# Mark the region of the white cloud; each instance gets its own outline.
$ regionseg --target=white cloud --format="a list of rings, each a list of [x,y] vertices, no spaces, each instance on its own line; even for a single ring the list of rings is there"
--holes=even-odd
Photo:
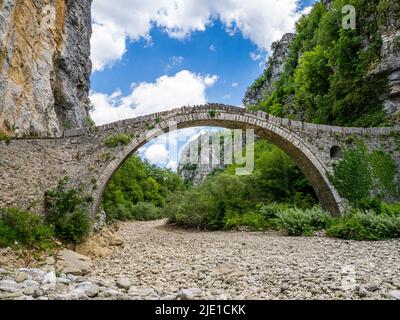
[[[122,58],[126,50],[125,42],[126,40],[124,32],[114,25],[113,24],[106,26],[94,23],[93,26],[93,34],[91,39],[91,43],[92,51],[91,57],[93,64],[93,71],[103,71],[107,65],[111,65],[115,62]]]
[[[110,95],[100,93],[92,92],[90,97],[94,107],[92,114],[93,120],[99,125],[120,120],[163,111],[184,106],[201,105],[207,103],[206,93],[206,89],[214,85],[219,77],[215,75],[204,75],[192,73],[184,69],[173,76],[163,76],[159,78],[153,83],[148,83],[144,82],[132,87],[132,93],[127,96],[122,96],[121,92],[117,91]]]
[[[154,144],[147,148],[147,149],[144,153],[146,159],[152,164],[166,164],[166,161],[167,163],[169,157],[169,153],[165,145],[161,144]]]
[[[231,98],[231,94],[227,94],[223,96],[222,99],[225,100],[230,99]]]
[[[180,56],[174,56],[170,58],[169,57],[169,62],[166,67],[166,69],[167,71],[172,69],[175,68],[180,67],[184,62],[184,58]]]
[[[135,87],[131,95],[122,99],[123,105],[127,105],[135,108],[135,113],[137,116],[147,114],[151,114],[157,112],[161,112],[173,108],[192,105],[200,105],[206,103],[206,88],[214,85],[218,78],[217,76],[205,76],[192,73],[186,70],[177,73],[174,77],[163,76],[157,79],[155,83],[142,83]]]
[[[295,22],[300,14],[296,12],[298,0],[189,0],[116,0],[112,1],[106,0],[94,0],[93,7],[94,33],[92,43],[92,57],[95,70],[101,70],[107,65],[121,59],[126,49],[126,44],[125,40],[136,41],[140,39],[146,39],[150,41],[150,31],[154,26],[161,27],[171,38],[183,39],[190,36],[194,31],[203,31],[217,19],[220,19],[230,33],[241,32],[244,37],[249,39],[263,50],[269,50],[271,43],[277,40],[285,33],[293,30]]]
[[[232,82],[232,87],[234,87],[234,88],[239,86],[240,85],[236,82],[234,82],[233,84]]]
[[[254,61],[258,61],[262,59],[263,57],[264,56],[260,53],[251,52],[250,55],[251,59]]]
[[[216,46],[214,45],[210,45],[209,50],[213,52],[216,52]]]
[[[219,77],[216,75],[212,75],[214,76],[207,76],[204,78],[204,82],[206,86],[212,86],[218,81]]]
[[[166,168],[176,172],[178,167],[178,163],[175,161],[170,161],[166,166]]]
[[[131,107],[127,105],[121,104],[121,91],[116,91],[110,96],[106,94],[102,93],[91,93],[90,98],[94,106],[94,109],[91,116],[97,125],[101,125],[121,120],[135,117],[135,112]]]

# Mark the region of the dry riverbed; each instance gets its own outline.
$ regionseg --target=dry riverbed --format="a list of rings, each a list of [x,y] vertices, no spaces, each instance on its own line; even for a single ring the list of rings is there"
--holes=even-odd
[[[65,274],[57,270],[57,263],[50,258],[36,269],[14,269],[0,259],[0,299],[277,299],[400,299],[400,240],[373,242],[360,242],[331,239],[323,237],[295,238],[269,233],[229,232],[204,232],[181,229],[165,225],[165,221],[133,222],[120,223],[118,230],[113,234],[107,230],[106,237],[99,237],[77,250],[94,258],[90,273],[83,276]],[[23,267],[19,261],[18,268]]]

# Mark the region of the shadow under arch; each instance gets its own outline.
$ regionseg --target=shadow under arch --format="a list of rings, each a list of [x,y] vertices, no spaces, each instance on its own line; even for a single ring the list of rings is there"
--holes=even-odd
[[[101,174],[98,180],[97,187],[93,194],[94,202],[92,209],[93,217],[96,214],[100,206],[102,195],[108,183],[114,174],[130,156],[147,143],[161,135],[175,130],[196,127],[219,127],[229,129],[253,129],[256,135],[279,147],[291,157],[303,172],[314,189],[321,207],[335,216],[341,215],[345,208],[344,202],[333,185],[330,182],[327,175],[328,170],[325,166],[313,153],[311,149],[306,142],[288,129],[266,119],[262,121],[254,114],[241,111],[239,114],[235,115],[227,113],[218,113],[210,115],[210,110],[203,109],[195,112],[190,116],[185,113],[173,112],[170,117],[160,122],[155,129],[148,129],[143,132],[124,148],[115,157]],[[171,127],[170,123],[174,123],[177,125]]]

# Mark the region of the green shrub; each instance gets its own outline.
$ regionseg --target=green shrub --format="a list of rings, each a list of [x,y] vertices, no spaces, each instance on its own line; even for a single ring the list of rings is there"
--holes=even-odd
[[[161,209],[156,207],[153,203],[140,202],[133,206],[132,211],[132,215],[133,219],[140,221],[148,221],[160,219],[162,218]]]
[[[126,133],[118,133],[120,134],[115,134],[111,136],[106,139],[105,144],[106,146],[112,148],[122,145],[127,145],[131,142],[133,138],[132,134]]]
[[[256,209],[258,195],[246,181],[235,175],[231,175],[222,173],[207,178],[200,186],[194,187],[183,193],[177,201],[168,200],[167,211],[166,216],[171,218],[174,222],[187,227],[195,227],[211,229],[224,229],[226,225],[226,217],[229,212],[242,215]]]
[[[359,210],[353,210],[345,216],[340,218],[337,218],[327,230],[327,235],[336,238],[352,240],[380,240],[400,237],[400,216],[391,216],[383,214],[379,215],[372,211],[368,211],[364,212]]]
[[[265,220],[275,219],[278,217],[278,213],[288,209],[290,208],[290,205],[289,204],[281,203],[271,203],[273,204],[264,205],[259,208],[259,211],[261,215],[265,218]]]
[[[3,133],[0,130],[0,142],[3,141],[7,142],[6,143],[6,144],[10,144],[11,140],[11,138],[7,135]]]
[[[209,114],[211,118],[216,118],[219,114],[220,113],[216,110],[211,110],[210,109]]]
[[[296,208],[289,209],[282,211],[277,214],[277,224],[279,228],[286,231],[289,236],[310,236],[315,231],[321,230],[326,228],[331,223],[331,219],[329,215],[318,207],[308,210],[303,210]]]
[[[260,212],[254,211],[256,212],[249,212],[241,214],[230,212],[227,213],[226,218],[225,229],[231,229],[237,227],[249,227],[253,231],[258,231],[267,229],[268,223],[264,216]]]
[[[47,191],[45,194],[45,204],[46,222],[54,226],[56,236],[65,241],[76,243],[81,243],[89,236],[91,228],[91,219],[89,213],[89,207],[93,200],[91,197],[84,195],[81,189],[68,188],[69,178],[64,178],[54,190]]]
[[[310,224],[313,229],[313,230],[317,231],[325,229],[331,225],[332,221],[332,216],[331,216],[326,212],[316,205],[314,208],[305,211],[308,216],[309,214],[310,218]]]
[[[87,118],[87,124],[89,128],[94,129],[96,128],[96,124],[93,119],[89,116]]]
[[[342,196],[349,201],[351,205],[358,207],[361,201],[368,198],[370,190],[372,186],[372,180],[368,160],[368,151],[365,144],[359,144],[357,148],[344,151],[344,157],[342,161],[334,165],[334,175],[329,178]]]
[[[53,244],[54,231],[52,227],[45,224],[43,217],[32,213],[16,209],[5,209],[0,211],[0,246],[13,246],[17,244],[32,249],[39,249],[43,250],[50,249]]]
[[[106,211],[107,217],[107,222],[110,223],[116,220],[124,221],[131,220],[133,219],[131,206],[128,206],[124,204],[118,204],[110,206],[104,211]]]
[[[310,219],[306,216],[302,210],[298,209],[289,209],[278,213],[277,223],[279,228],[287,231],[289,236],[301,236],[305,235],[308,236],[312,234],[312,228],[310,224]]]
[[[383,202],[382,204],[381,202],[381,209],[380,213],[383,214],[385,214],[389,216],[400,216],[400,203],[387,203]]]
[[[209,214],[215,210],[213,204],[199,188],[194,188],[189,191],[180,194],[172,195],[167,199],[166,205],[162,208],[163,216],[168,217],[171,223],[175,223],[184,227],[205,229],[210,228],[217,228],[214,226],[210,226],[208,219]],[[224,226],[224,221],[223,224],[220,228],[221,230]]]

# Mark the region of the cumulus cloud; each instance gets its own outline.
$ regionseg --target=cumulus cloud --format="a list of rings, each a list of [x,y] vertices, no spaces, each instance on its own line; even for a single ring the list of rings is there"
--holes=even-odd
[[[140,148],[138,152],[141,157],[146,159],[151,163],[176,171],[183,151],[190,142],[196,140],[201,134],[217,130],[214,128],[206,128],[198,127],[196,128],[191,128],[183,129],[163,135],[154,139],[141,148]]]
[[[92,57],[95,70],[100,71],[107,65],[111,64],[121,59],[126,50],[126,40],[135,41],[142,39],[150,40],[150,32],[153,27],[158,27],[165,31],[172,38],[181,39],[188,38],[193,32],[203,31],[217,19],[223,23],[229,33],[241,32],[244,37],[249,39],[261,49],[269,50],[272,42],[279,39],[285,33],[293,30],[295,22],[301,14],[297,10],[298,0],[222,0],[218,1],[212,0],[128,0],[93,0],[93,16],[94,30],[92,42]]]
[[[214,75],[205,75],[192,73],[186,70],[183,70],[170,77],[168,76],[163,76],[159,78],[153,83],[148,83],[144,82],[137,85],[132,85],[132,93],[127,96],[123,96],[119,90],[110,95],[100,93],[92,92],[90,97],[94,107],[92,114],[93,120],[99,125],[125,119],[163,111],[184,106],[201,105],[207,103],[206,92],[207,88],[212,86],[218,81],[218,76]]]
[[[117,121],[124,119],[132,118],[136,116],[134,109],[127,105],[121,103],[121,97],[122,95],[120,91],[115,91],[112,95],[108,95],[103,93],[92,92],[90,96],[91,101],[94,107],[94,109],[91,114],[92,118],[97,125],[101,125]]]
[[[167,162],[169,157],[169,153],[165,145],[163,144],[154,144],[150,146],[149,146],[145,152],[145,158],[152,164],[163,165]]]
[[[92,51],[91,57],[93,64],[93,71],[103,71],[106,66],[111,66],[115,62],[122,58],[125,53],[126,49],[125,43],[126,39],[124,32],[114,25],[112,24],[108,26],[98,24],[94,23],[93,26],[93,34],[91,39],[91,43]]]

